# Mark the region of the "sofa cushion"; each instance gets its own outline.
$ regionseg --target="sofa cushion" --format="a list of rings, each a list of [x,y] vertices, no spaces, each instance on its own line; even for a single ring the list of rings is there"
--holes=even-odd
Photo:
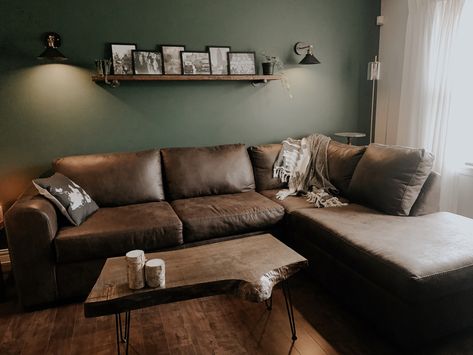
[[[414,302],[440,297],[473,287],[473,220],[454,214],[443,212],[417,217],[404,217],[387,215],[357,204],[351,204],[343,207],[316,209],[300,209],[291,214],[289,218],[294,231],[294,237],[300,249],[316,246],[375,284],[408,302]]]
[[[65,263],[124,255],[128,251],[134,249],[142,249],[146,252],[179,245],[183,243],[182,232],[182,223],[167,202],[155,202],[149,203],[132,205],[110,208],[101,208],[79,227],[64,227],[60,229],[54,241],[58,263]]]
[[[249,147],[248,151],[252,162],[257,192],[266,190],[287,188],[287,183],[281,182],[281,179],[273,177],[273,167],[276,160],[282,147],[282,144],[268,144],[264,145],[261,145]]]
[[[349,185],[356,167],[363,155],[367,147],[363,146],[348,145],[332,140],[331,140],[327,150],[327,155],[329,179],[332,184],[339,190],[341,195],[346,195],[348,191]]]
[[[296,210],[304,208],[315,208],[313,203],[308,202],[306,198],[302,196],[287,196],[284,200],[280,200],[276,198],[276,194],[281,190],[276,189],[274,190],[267,190],[259,192],[264,196],[284,207],[284,208],[287,213],[291,213]]]
[[[256,192],[247,192],[244,193],[199,197],[187,199],[176,200],[171,203],[178,216],[182,221],[184,228],[184,240],[187,242],[207,239],[235,234],[241,234],[265,229],[271,227],[283,218],[284,214],[284,208]]]
[[[356,201],[362,202],[388,214],[404,216],[408,215],[432,169],[434,156],[424,150],[397,146],[389,146],[378,144],[370,144],[356,168],[349,189],[349,196]]]
[[[244,145],[240,144],[233,144],[210,147],[176,148],[167,148],[161,150],[165,175],[166,190],[171,200],[202,196],[237,193],[255,190],[255,183],[250,159]]]
[[[107,206],[116,206],[165,200],[162,184],[161,167],[159,149],[138,152],[128,153],[117,153],[74,156],[56,159],[53,163],[53,170],[70,178],[82,187],[100,207]]]

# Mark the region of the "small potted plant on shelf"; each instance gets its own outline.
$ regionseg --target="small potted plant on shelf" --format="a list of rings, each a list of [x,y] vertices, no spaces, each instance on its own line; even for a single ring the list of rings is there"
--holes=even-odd
[[[263,52],[262,55],[263,59],[262,63],[263,75],[273,75],[274,73],[274,69],[281,70],[284,68],[282,61],[276,56],[267,55],[267,54]]]
[[[294,98],[293,97],[291,90],[289,81],[284,71],[284,65],[280,58],[276,56],[267,55],[265,52],[261,52],[262,60],[263,75],[273,75],[275,70],[275,69],[279,71],[278,75],[280,76],[282,86],[287,92],[290,99]]]

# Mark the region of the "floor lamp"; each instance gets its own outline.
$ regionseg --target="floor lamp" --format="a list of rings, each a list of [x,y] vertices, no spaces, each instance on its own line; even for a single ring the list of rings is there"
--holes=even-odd
[[[380,63],[376,55],[374,61],[368,63],[367,80],[372,81],[372,89],[371,106],[370,129],[370,143],[374,143],[374,131],[375,127],[376,109],[376,100],[377,82],[380,78]]]

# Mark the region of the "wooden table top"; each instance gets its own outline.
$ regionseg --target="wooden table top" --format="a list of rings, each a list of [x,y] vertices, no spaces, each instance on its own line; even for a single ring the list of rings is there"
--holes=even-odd
[[[261,302],[270,298],[273,286],[308,265],[309,261],[269,234],[265,234],[183,249],[146,254],[147,259],[158,258],[165,260],[165,288],[145,288],[138,290],[132,290],[128,287],[125,257],[108,258],[97,281],[84,304],[85,317],[93,317],[118,313],[160,304],[226,293],[231,293],[253,302]]]

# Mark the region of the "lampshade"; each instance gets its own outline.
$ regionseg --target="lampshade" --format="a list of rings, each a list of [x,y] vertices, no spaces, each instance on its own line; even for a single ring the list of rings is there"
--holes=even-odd
[[[47,59],[53,61],[64,61],[69,59],[61,53],[57,48],[61,46],[61,38],[59,34],[53,32],[49,32],[45,34],[44,41],[46,48],[37,58],[41,60]]]
[[[315,64],[320,64],[320,62],[313,54],[313,45],[303,42],[297,42],[294,46],[294,50],[296,54],[301,55],[305,54],[304,58],[298,63],[304,65]]]
[[[320,61],[312,54],[308,52],[305,56],[299,63],[300,64],[305,64],[303,65],[312,64],[320,64]]]
[[[373,81],[376,80],[380,80],[380,63],[378,60],[378,56],[375,56],[375,60],[371,62],[368,63],[367,78],[367,80]]]

